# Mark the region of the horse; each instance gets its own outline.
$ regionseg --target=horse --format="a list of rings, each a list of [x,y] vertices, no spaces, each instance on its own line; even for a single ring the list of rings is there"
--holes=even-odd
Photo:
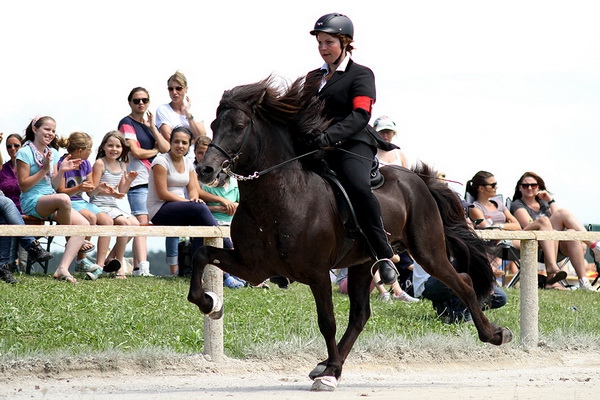
[[[308,374],[313,381],[311,391],[330,391],[337,387],[346,358],[370,316],[369,302],[373,260],[365,239],[349,238],[332,186],[316,168],[321,150],[305,151],[310,133],[327,125],[321,114],[322,106],[314,95],[310,95],[302,78],[284,86],[271,76],[256,83],[238,86],[224,92],[217,109],[216,119],[212,123],[213,141],[196,170],[199,180],[208,184],[223,172],[239,180],[240,202],[231,224],[230,233],[235,248],[230,250],[208,246],[200,247],[192,257],[192,272],[188,300],[213,319],[223,315],[221,299],[202,288],[202,275],[208,263],[252,283],[260,283],[272,276],[281,276],[309,286],[315,301],[319,328],[326,345],[327,357]],[[437,177],[437,172],[423,163],[411,169],[384,167],[380,169],[385,183],[374,191],[380,203],[385,227],[393,247],[407,250],[426,271],[452,289],[469,308],[481,341],[500,345],[513,339],[510,330],[490,323],[481,310],[481,302],[490,295],[494,278],[485,251],[485,244],[468,225],[462,205],[456,193]],[[330,269],[348,267],[349,322],[343,337],[336,344],[336,324],[334,318]]]

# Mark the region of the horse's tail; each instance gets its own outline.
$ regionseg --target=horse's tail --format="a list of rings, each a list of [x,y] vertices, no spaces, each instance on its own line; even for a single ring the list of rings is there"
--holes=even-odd
[[[419,164],[412,169],[426,184],[437,204],[443,223],[448,256],[454,259],[453,263],[458,272],[466,272],[472,279],[476,295],[480,301],[489,297],[493,287],[494,277],[486,252],[486,243],[476,235],[467,222],[464,208],[458,194],[448,187],[438,176],[437,172],[425,164]]]

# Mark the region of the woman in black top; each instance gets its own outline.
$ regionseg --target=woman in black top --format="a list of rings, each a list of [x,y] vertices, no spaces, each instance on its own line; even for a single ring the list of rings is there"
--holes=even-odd
[[[370,187],[370,173],[378,147],[384,150],[391,150],[397,147],[383,140],[369,124],[372,108],[375,101],[375,82],[373,72],[368,68],[353,62],[350,56],[353,49],[353,25],[350,19],[344,15],[335,13],[325,15],[318,19],[310,33],[316,37],[320,54],[325,63],[321,68],[308,73],[306,79],[307,87],[318,89],[317,96],[325,102],[324,114],[332,123],[322,132],[318,132],[312,142],[314,146],[329,150],[325,156],[329,165],[337,174],[349,196],[357,215],[358,221],[370,248],[377,261],[383,282],[389,284],[395,281],[398,273],[394,265],[389,259],[393,257],[393,251],[387,240],[387,235],[382,222],[380,206]]]

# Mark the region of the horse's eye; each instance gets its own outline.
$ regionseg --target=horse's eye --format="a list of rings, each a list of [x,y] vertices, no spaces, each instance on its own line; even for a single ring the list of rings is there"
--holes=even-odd
[[[235,126],[235,132],[238,133],[242,133],[244,131],[245,127],[243,124],[239,124]]]

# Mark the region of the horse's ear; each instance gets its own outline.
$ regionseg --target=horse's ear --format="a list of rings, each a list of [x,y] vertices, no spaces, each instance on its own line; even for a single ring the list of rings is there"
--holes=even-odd
[[[258,100],[256,104],[256,106],[261,105],[263,101],[265,96],[267,93],[267,88],[266,88],[264,89],[263,89],[259,99]]]

